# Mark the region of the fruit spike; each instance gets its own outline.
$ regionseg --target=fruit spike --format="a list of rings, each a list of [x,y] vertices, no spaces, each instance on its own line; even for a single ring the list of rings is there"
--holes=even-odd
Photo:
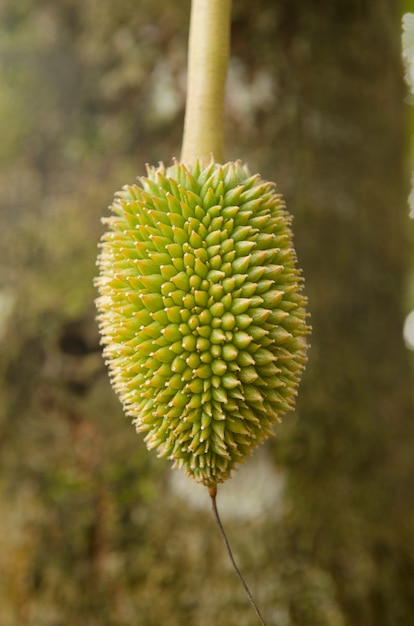
[[[96,281],[100,294],[97,300],[98,317],[104,350],[113,386],[138,430],[144,432],[148,448],[156,448],[160,456],[169,458],[197,481],[211,488],[229,478],[232,470],[260,443],[272,434],[272,427],[285,412],[293,408],[300,377],[306,361],[306,337],[309,332],[301,272],[297,267],[290,226],[291,219],[273,183],[263,181],[259,175],[250,175],[248,168],[237,161],[221,165],[212,160],[206,167],[200,160],[189,167],[175,161],[172,166],[147,167],[147,176],[116,194],[112,207],[113,215],[105,220],[109,228],[102,238],[98,262],[100,274]]]

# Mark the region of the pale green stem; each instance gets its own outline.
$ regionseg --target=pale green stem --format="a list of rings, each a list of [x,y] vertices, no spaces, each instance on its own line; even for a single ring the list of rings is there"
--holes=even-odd
[[[190,27],[188,61],[188,85],[181,161],[186,164],[192,164],[196,158],[208,163],[213,155],[217,162],[223,162],[224,142],[224,95],[230,44],[230,32],[231,0],[192,0]]]

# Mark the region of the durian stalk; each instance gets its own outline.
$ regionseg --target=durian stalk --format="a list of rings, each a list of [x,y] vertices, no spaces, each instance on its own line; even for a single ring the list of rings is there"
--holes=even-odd
[[[188,72],[188,86],[181,162],[191,166],[197,159],[207,165],[213,155],[217,162],[223,162],[224,134],[224,97],[229,53],[231,0],[192,0],[189,41]]]
[[[234,570],[250,602],[262,626],[266,626],[266,624],[263,617],[241,572],[234,558],[232,550],[230,545],[219,514],[216,501],[217,492],[217,488],[215,487],[209,489],[209,495],[210,495],[213,513],[229,557]]]

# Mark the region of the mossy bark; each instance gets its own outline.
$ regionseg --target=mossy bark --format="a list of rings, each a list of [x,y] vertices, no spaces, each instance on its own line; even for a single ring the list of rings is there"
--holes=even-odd
[[[408,256],[407,233],[410,227],[406,198],[407,109],[401,71],[398,3],[388,0],[372,3],[353,0],[345,2],[284,3],[274,10],[274,30],[265,37],[270,42],[279,36],[280,48],[267,50],[269,63],[279,64],[280,100],[294,108],[290,124],[275,110],[265,129],[279,129],[266,143],[269,148],[262,165],[274,170],[282,191],[288,181],[287,204],[295,214],[296,244],[305,273],[314,331],[309,366],[299,398],[297,420],[286,424],[285,436],[277,448],[289,467],[291,508],[291,549],[333,573],[347,622],[355,626],[409,624],[414,614],[414,584],[407,574],[414,564],[414,502],[410,494],[414,486],[412,370],[402,337]]]

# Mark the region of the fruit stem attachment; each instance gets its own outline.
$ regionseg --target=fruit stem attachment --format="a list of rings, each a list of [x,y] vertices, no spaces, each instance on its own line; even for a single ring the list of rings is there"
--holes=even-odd
[[[217,490],[217,486],[213,486],[209,488],[209,493],[211,500],[214,516],[216,521],[227,552],[233,567],[238,578],[245,591],[248,598],[262,626],[267,626],[252,595],[236,563],[223,526],[218,511],[216,500]]]
[[[224,142],[224,98],[230,43],[231,0],[192,0],[189,39],[187,93],[181,162],[191,166],[197,158],[207,164],[213,156],[217,162],[223,162]]]

